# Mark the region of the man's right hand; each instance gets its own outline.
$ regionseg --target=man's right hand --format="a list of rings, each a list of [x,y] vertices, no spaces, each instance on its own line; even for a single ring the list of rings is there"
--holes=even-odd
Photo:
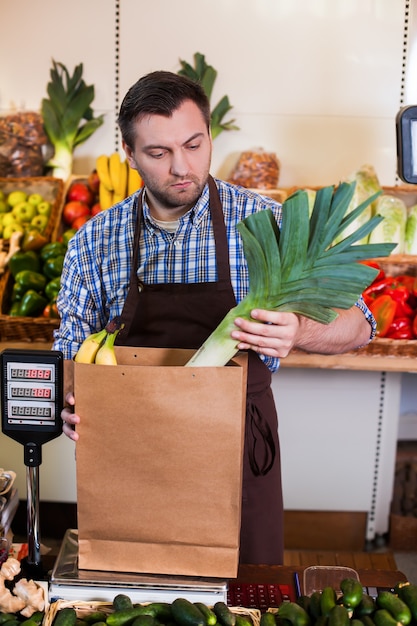
[[[61,417],[63,421],[63,433],[68,437],[74,441],[76,441],[79,439],[79,435],[75,430],[75,426],[80,423],[80,418],[75,412],[74,414],[75,398],[72,393],[68,393],[65,398],[66,405],[61,413]]]

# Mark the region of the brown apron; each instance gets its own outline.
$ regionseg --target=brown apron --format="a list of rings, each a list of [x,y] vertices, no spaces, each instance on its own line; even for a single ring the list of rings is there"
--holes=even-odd
[[[136,277],[139,263],[139,245],[142,216],[142,192],[138,196],[133,258],[129,289],[122,313],[123,328],[117,339],[117,344],[138,347],[164,347],[197,349],[236,303],[231,282],[227,238],[220,198],[214,181],[210,176],[209,181],[211,215],[215,240],[218,282],[182,284],[144,284]],[[240,562],[247,564],[283,564],[283,511],[277,417],[271,386],[271,372],[253,351],[249,351],[243,482],[241,535],[240,540]]]

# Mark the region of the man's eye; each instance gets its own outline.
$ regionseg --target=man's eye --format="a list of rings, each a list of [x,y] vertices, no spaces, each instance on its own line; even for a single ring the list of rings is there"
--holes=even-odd
[[[195,150],[199,148],[200,146],[200,144],[198,143],[194,144],[190,144],[188,145],[188,149],[193,150]]]
[[[149,153],[149,156],[156,159],[159,159],[163,157],[165,153],[164,151],[153,151]]]

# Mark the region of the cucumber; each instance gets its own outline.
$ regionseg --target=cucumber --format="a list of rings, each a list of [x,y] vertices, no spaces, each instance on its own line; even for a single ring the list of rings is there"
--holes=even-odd
[[[177,598],[172,602],[171,607],[172,615],[175,621],[181,626],[205,626],[205,618],[199,609],[190,601],[184,598]]]
[[[314,621],[314,626],[327,626],[328,624],[328,617],[327,617],[323,615],[319,615]]]
[[[387,609],[377,609],[373,615],[373,620],[376,626],[399,626],[399,624]]]
[[[232,612],[229,608],[224,602],[218,601],[213,605],[213,610],[217,617],[218,622],[223,626],[236,626],[236,614]]]
[[[399,598],[403,600],[408,606],[415,621],[417,621],[417,585],[409,583],[399,583],[395,589],[398,594]]]
[[[102,611],[94,611],[84,616],[83,619],[89,625],[98,623],[99,622],[106,622],[107,614]]]
[[[53,622],[53,626],[75,626],[77,618],[75,609],[70,607],[66,607],[59,610],[56,615]]]
[[[236,626],[253,626],[253,622],[249,615],[237,614],[236,615]]]
[[[143,614],[143,607],[141,604],[130,609],[121,610],[116,612],[111,613],[107,616],[106,621],[107,626],[124,626],[129,624],[133,622],[135,618]]]
[[[366,626],[375,626],[375,624],[371,615],[363,615],[363,616],[359,618],[363,625]]]
[[[310,610],[310,596],[301,594],[296,600],[297,604],[299,604],[308,614]]]
[[[308,614],[305,609],[295,602],[285,602],[279,607],[278,612],[278,617],[288,620],[294,626],[310,626],[310,618]]]
[[[354,612],[354,617],[360,618],[366,615],[372,615],[376,608],[375,600],[368,594],[363,594],[360,603],[355,607]]]
[[[274,613],[270,612],[266,612],[261,614],[260,621],[260,626],[277,626],[276,619]]]
[[[329,617],[331,610],[336,606],[337,602],[337,598],[336,593],[334,587],[326,586],[321,593],[320,602],[321,614]]]
[[[131,598],[127,595],[122,593],[118,593],[113,599],[112,605],[114,611],[119,611],[133,608],[133,604]]]
[[[144,614],[135,618],[133,622],[132,621],[132,626],[159,626],[160,623],[154,616],[150,615]]]
[[[16,615],[14,613],[4,612],[2,613],[0,613],[0,625],[1,625],[6,622],[11,620],[16,619]]]
[[[167,602],[152,602],[145,605],[137,606],[136,608],[140,615],[145,615],[154,617],[156,620],[165,622],[171,620],[172,620],[172,615],[171,604]]]
[[[310,598],[309,609],[309,613],[313,620],[315,620],[322,615],[321,608],[321,592],[317,591],[315,591],[311,594]]]
[[[356,618],[352,617],[350,620],[350,626],[363,626],[363,622],[358,618]]]
[[[328,626],[349,626],[350,620],[348,609],[342,605],[336,604],[330,611],[328,617]]]
[[[353,578],[346,578],[340,583],[340,587],[342,594],[342,602],[345,607],[350,608],[355,608],[360,602],[362,598],[363,594],[363,588],[361,584],[357,579]]]
[[[217,622],[217,617],[213,610],[206,605],[202,602],[195,602],[194,605],[200,610],[203,615],[205,619],[205,623],[209,626],[214,626]]]
[[[411,622],[412,616],[410,608],[407,605],[400,597],[389,591],[380,591],[376,599],[377,606],[382,609],[386,609],[394,618],[398,622],[406,626]]]

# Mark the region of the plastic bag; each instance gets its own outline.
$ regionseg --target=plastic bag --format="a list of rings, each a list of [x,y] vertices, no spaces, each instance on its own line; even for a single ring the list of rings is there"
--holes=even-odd
[[[229,180],[231,183],[249,188],[262,189],[272,189],[277,187],[279,178],[280,168],[279,160],[275,154],[266,152],[262,149],[252,151],[246,151],[242,153],[233,171]]]
[[[0,177],[31,177],[42,176],[51,146],[45,133],[41,115],[35,112],[18,112],[0,117]]]

